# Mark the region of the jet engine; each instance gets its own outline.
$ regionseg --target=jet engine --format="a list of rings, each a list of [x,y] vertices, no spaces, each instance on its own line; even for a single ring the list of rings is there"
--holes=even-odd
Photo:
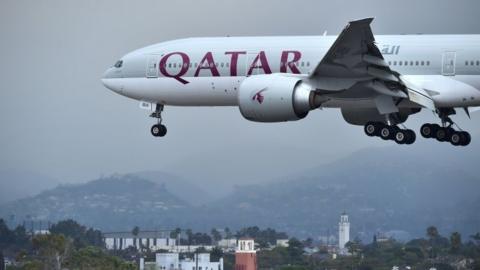
[[[275,122],[294,121],[302,119],[307,116],[309,111],[318,107],[315,101],[316,94],[309,85],[300,79],[302,78],[279,74],[270,74],[266,75],[257,75],[246,78],[240,85],[238,96],[238,103],[240,111],[243,117],[251,121],[260,122]]]

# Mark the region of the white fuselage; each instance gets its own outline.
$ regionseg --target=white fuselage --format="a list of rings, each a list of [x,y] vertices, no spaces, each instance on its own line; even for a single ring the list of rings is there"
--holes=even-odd
[[[108,88],[120,94],[137,100],[166,105],[189,106],[236,106],[239,87],[245,78],[259,74],[280,73],[287,73],[306,78],[322,59],[334,42],[337,37],[327,36],[310,37],[298,36],[296,37],[236,37],[214,38],[192,38],[161,43],[137,50],[124,56],[117,66],[107,70],[102,80]],[[392,70],[401,74],[431,95],[437,107],[461,107],[480,106],[480,35],[400,35],[396,36],[376,36],[377,45]],[[366,99],[362,106],[362,97],[344,97],[340,96],[332,96],[322,107],[371,106],[371,102]]]

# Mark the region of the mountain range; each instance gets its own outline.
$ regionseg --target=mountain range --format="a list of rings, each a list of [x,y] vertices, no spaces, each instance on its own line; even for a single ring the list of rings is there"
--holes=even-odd
[[[213,227],[238,229],[247,226],[269,227],[303,238],[335,235],[340,214],[344,211],[350,216],[352,235],[368,241],[375,233],[382,232],[403,240],[424,235],[427,226],[436,225],[443,234],[459,231],[467,236],[480,230],[480,216],[477,211],[480,204],[480,180],[477,167],[480,154],[477,143],[468,148],[457,148],[435,144],[435,149],[426,144],[419,147],[391,147],[366,149],[339,160],[260,185],[237,186],[232,192],[219,199],[214,198],[202,187],[193,182],[160,172],[145,172],[101,178],[84,184],[60,186],[33,196],[0,205],[0,216],[5,218],[15,216],[18,222],[28,216],[34,219],[53,221],[68,218],[73,218],[84,224],[106,230],[129,230],[137,225],[146,229],[171,228],[177,227],[208,231]]]

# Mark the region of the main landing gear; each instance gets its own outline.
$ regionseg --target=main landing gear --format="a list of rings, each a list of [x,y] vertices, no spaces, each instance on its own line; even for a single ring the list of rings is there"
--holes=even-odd
[[[442,109],[437,111],[442,123],[441,125],[428,123],[423,125],[420,130],[421,134],[425,138],[434,138],[438,141],[443,142],[449,142],[455,146],[467,146],[471,141],[471,137],[469,133],[465,131],[460,130],[456,130],[452,127],[457,125],[450,119],[449,115],[455,114],[455,110],[451,109]]]
[[[468,145],[471,141],[471,137],[469,133],[465,131],[457,131],[449,125],[443,125],[441,126],[437,124],[433,124],[427,123],[422,126],[420,130],[421,135],[425,138],[434,138],[440,142],[449,142],[455,146],[464,146]]]
[[[155,137],[163,137],[166,135],[167,131],[167,129],[165,125],[161,124],[162,122],[162,118],[161,114],[163,110],[164,106],[165,105],[160,104],[156,104],[156,108],[154,112],[149,116],[157,119],[157,124],[153,125],[151,128],[151,134]]]
[[[391,125],[387,125],[381,122],[369,122],[364,126],[364,130],[367,135],[372,137],[375,136],[381,137],[384,140],[394,140],[398,144],[405,144],[409,145],[414,143],[416,139],[416,135],[414,131],[409,129],[402,129],[397,126]]]

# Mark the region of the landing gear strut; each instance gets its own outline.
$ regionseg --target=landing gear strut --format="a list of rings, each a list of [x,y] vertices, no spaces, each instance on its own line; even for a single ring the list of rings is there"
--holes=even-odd
[[[156,106],[155,111],[149,116],[157,119],[157,124],[153,125],[151,128],[151,134],[156,137],[162,137],[166,135],[167,131],[167,130],[166,126],[161,124],[162,122],[162,118],[161,114],[163,110],[164,106],[165,105],[160,104],[156,104]]]
[[[402,129],[397,126],[392,125],[388,125],[381,122],[369,122],[364,126],[364,130],[367,135],[371,137],[377,136],[380,137],[384,140],[394,140],[398,144],[405,144],[409,145],[414,143],[416,139],[416,135],[414,131],[409,129]]]
[[[454,125],[456,125],[449,116],[456,113],[453,109],[444,109],[437,111],[442,123],[441,125],[428,123],[423,125],[420,130],[421,135],[425,138],[434,138],[438,141],[443,142],[449,142],[455,146],[464,146],[468,145],[471,141],[471,137],[469,133],[465,131],[459,130],[458,131],[453,128]]]

